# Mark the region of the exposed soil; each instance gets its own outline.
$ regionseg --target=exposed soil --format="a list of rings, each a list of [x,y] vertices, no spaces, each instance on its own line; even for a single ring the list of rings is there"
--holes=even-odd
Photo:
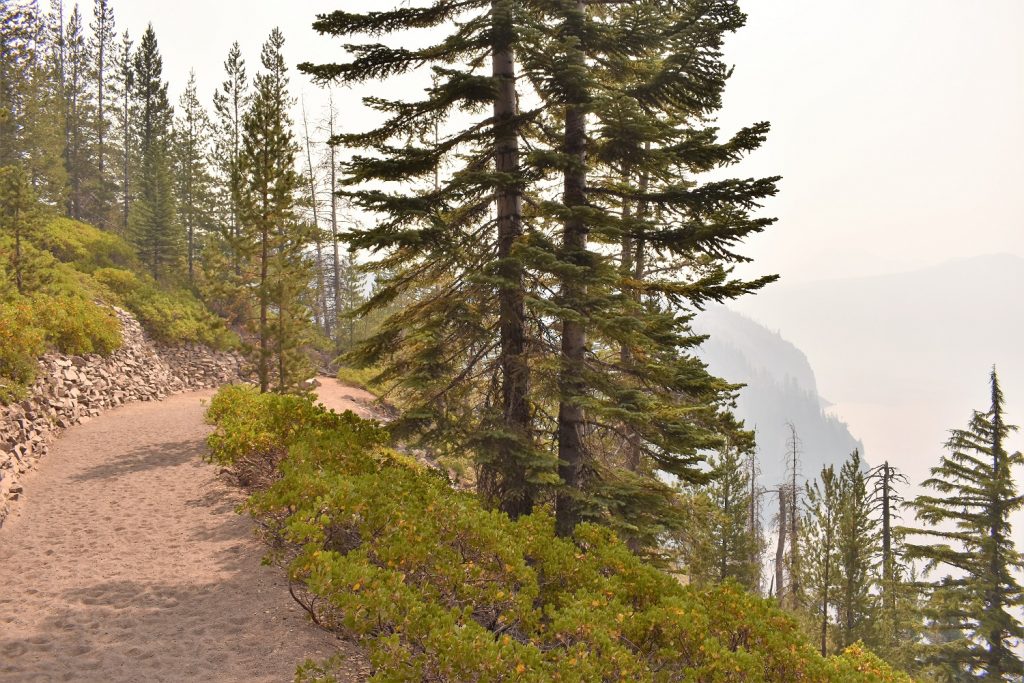
[[[202,461],[209,427],[203,424],[203,403],[213,392],[178,395],[158,403],[137,403],[111,411],[64,434],[25,482],[24,502],[0,531],[0,681],[274,681],[292,681],[297,664],[308,658],[323,659],[340,651],[351,657],[347,681],[361,681],[368,677],[368,666],[356,648],[315,627],[290,597],[280,568],[260,566],[263,548],[253,535],[250,518],[234,511],[242,495],[217,476],[217,468]],[[364,399],[325,383],[325,403]]]
[[[320,403],[326,407],[340,413],[350,410],[362,418],[384,419],[382,412],[376,404],[377,396],[365,390],[346,385],[331,377],[317,377],[319,385],[316,391]]]

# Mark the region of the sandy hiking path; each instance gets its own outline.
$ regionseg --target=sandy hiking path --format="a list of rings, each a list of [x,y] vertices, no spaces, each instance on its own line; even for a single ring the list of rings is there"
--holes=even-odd
[[[334,378],[324,376],[316,377],[319,385],[316,391],[318,401],[325,407],[340,413],[350,411],[365,419],[386,419],[376,404],[377,396],[365,390],[347,385]]]
[[[261,566],[262,546],[252,535],[252,521],[234,511],[242,495],[217,478],[217,468],[201,461],[209,428],[203,424],[203,402],[212,391],[174,396],[162,402],[131,404],[66,431],[25,484],[25,501],[0,531],[0,681],[239,681],[292,681],[296,666],[307,658],[322,659],[340,651],[351,657],[350,681],[365,680],[367,667],[353,647],[312,625],[289,596],[281,569]]]

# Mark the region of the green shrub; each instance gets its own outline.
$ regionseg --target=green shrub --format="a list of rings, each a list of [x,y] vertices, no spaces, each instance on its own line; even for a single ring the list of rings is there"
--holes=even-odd
[[[113,233],[103,231],[93,226],[67,218],[61,217],[49,220],[34,238],[37,246],[48,251],[62,262],[72,264],[76,269],[90,274],[100,268],[139,268],[134,248],[126,241]]]
[[[120,322],[110,309],[78,297],[56,297],[43,294],[37,294],[29,297],[13,296],[7,301],[0,303],[0,403],[23,398],[28,387],[35,381],[38,357],[52,349],[72,356],[93,353],[108,354],[121,346]]]
[[[505,515],[482,508],[476,496],[452,490],[440,476],[386,447],[387,434],[376,424],[318,409],[309,399],[260,394],[249,386],[223,389],[211,403],[208,419],[217,427],[209,440],[215,460],[237,466],[255,453],[279,466],[270,486],[253,494],[246,506],[268,529],[275,559],[286,564],[293,589],[322,625],[351,633],[369,644],[376,681],[450,680],[455,681],[908,681],[860,649],[852,649],[841,657],[824,659],[806,642],[795,622],[771,604],[730,584],[711,588],[686,587],[636,557],[606,529],[584,524],[572,542],[555,537],[553,516],[545,510],[513,522]],[[301,665],[296,680],[331,681],[332,662]]]
[[[141,276],[127,270],[112,268],[99,268],[93,274],[93,278],[121,304],[134,314],[151,337],[160,342],[170,344],[197,342],[219,350],[237,348],[239,341],[237,336],[227,328],[223,320],[212,313],[192,293],[182,289],[161,289],[147,276]]]
[[[110,308],[79,298],[59,298],[43,295],[35,295],[31,300],[37,326],[43,330],[47,344],[51,348],[68,355],[98,354],[107,355],[120,347],[122,343],[121,329],[119,319]]]
[[[0,302],[0,402],[5,403],[22,398],[25,394],[27,387],[34,382],[37,369],[37,357],[45,352],[45,333],[35,325],[35,317],[31,304],[26,300]]]

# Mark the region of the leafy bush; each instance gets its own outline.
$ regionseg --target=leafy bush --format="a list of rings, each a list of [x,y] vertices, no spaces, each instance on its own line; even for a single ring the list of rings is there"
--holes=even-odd
[[[139,268],[134,250],[128,242],[114,234],[103,231],[93,226],[70,219],[61,217],[52,219],[34,236],[34,240],[39,248],[47,250],[62,262],[72,264],[77,270],[87,273],[91,273],[100,268]]]
[[[35,325],[35,316],[31,305],[26,299],[0,303],[0,402],[5,403],[22,398],[26,389],[35,379],[37,367],[36,358],[45,351],[45,333]]]
[[[127,270],[112,268],[100,268],[93,273],[93,278],[112,295],[116,302],[130,310],[154,339],[162,343],[177,344],[188,342],[198,342],[219,350],[235,348],[240,344],[237,336],[228,329],[223,320],[212,313],[188,291],[179,289],[161,289],[147,276],[141,276]]]
[[[27,388],[35,381],[38,357],[50,349],[71,355],[78,355],[94,353],[107,354],[120,347],[122,341],[119,321],[110,309],[79,297],[55,297],[43,294],[38,294],[28,297],[14,296],[9,301],[0,303],[0,402],[7,402],[23,397]]]
[[[208,419],[217,427],[209,441],[215,460],[237,465],[256,454],[280,466],[271,486],[252,495],[247,508],[264,523],[274,547],[273,558],[286,564],[293,589],[320,624],[351,634],[369,643],[376,681],[849,681],[909,681],[857,648],[838,658],[822,659],[806,641],[795,623],[772,604],[730,585],[702,589],[685,586],[637,558],[609,530],[584,524],[573,541],[555,538],[553,517],[545,510],[513,522],[505,515],[482,508],[476,496],[452,490],[444,479],[386,446],[386,431],[349,413],[340,416],[315,407],[309,399],[260,394],[248,386],[223,389],[211,403]],[[332,663],[307,663],[300,667],[296,680],[331,681]]]
[[[44,331],[47,346],[67,355],[99,354],[108,355],[122,345],[120,322],[111,309],[80,298],[59,298],[43,295],[36,295],[31,298],[36,324]]]

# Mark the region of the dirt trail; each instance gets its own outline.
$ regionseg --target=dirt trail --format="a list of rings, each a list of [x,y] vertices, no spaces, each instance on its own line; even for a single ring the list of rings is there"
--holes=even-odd
[[[377,396],[367,391],[344,384],[331,377],[318,377],[319,386],[316,391],[319,402],[326,407],[340,413],[350,410],[357,415],[363,418],[369,418],[384,419],[380,411],[374,404]]]
[[[138,403],[115,410],[65,433],[25,484],[25,501],[0,531],[0,681],[268,681],[292,681],[296,665],[307,658],[322,659],[340,650],[352,655],[351,680],[365,680],[365,665],[351,647],[311,625],[289,596],[280,569],[260,566],[263,548],[253,537],[251,520],[234,512],[241,495],[218,479],[216,468],[201,461],[208,429],[202,422],[204,392],[176,396],[158,403]]]

